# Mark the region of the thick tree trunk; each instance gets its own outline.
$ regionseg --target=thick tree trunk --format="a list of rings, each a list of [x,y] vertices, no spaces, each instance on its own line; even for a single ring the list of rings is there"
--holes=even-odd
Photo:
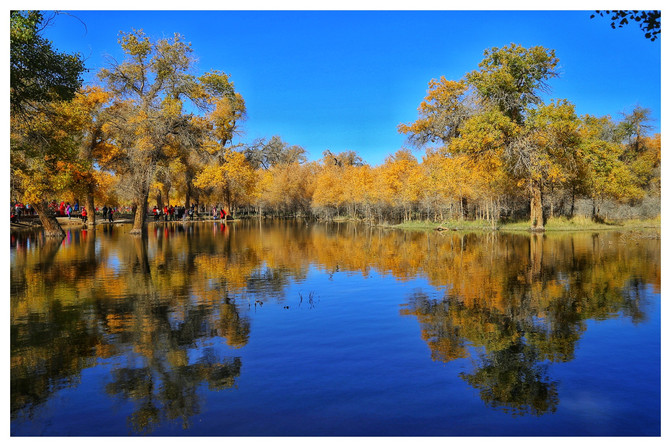
[[[543,209],[542,196],[542,192],[541,185],[535,181],[531,181],[531,199],[530,203],[531,219],[531,231],[544,231]]]
[[[597,220],[597,216],[598,216],[596,204],[596,199],[593,198],[592,201],[592,220],[595,221]]]
[[[162,194],[160,188],[157,188],[156,205],[158,209],[163,210],[163,201]]]
[[[147,212],[148,194],[148,189],[141,197],[137,199],[136,204],[137,208],[135,213],[133,227],[129,234],[142,235],[146,233],[146,227],[145,225]]]
[[[44,230],[45,237],[62,238],[66,235],[64,231],[57,220],[53,211],[48,206],[46,202],[36,202],[33,206],[39,218]]]
[[[165,197],[165,200],[168,207],[170,207],[170,200],[169,195],[171,187],[172,186],[168,183],[165,183],[162,190],[162,196]]]
[[[95,212],[94,195],[94,189],[93,185],[89,185],[86,196],[85,200],[87,212],[87,222],[84,227],[95,230],[96,216]]]

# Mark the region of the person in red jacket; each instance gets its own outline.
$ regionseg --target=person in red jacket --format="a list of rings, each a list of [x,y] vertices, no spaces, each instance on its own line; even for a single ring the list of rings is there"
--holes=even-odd
[[[84,224],[85,223],[87,222],[87,211],[85,207],[83,207],[81,213],[81,218]]]

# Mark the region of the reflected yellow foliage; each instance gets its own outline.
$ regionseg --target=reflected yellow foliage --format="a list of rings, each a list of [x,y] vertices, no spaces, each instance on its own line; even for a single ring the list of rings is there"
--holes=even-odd
[[[10,318],[12,337],[11,366],[13,415],[40,405],[58,388],[76,382],[83,368],[113,357],[123,360],[130,351],[143,361],[115,369],[115,382],[108,387],[112,395],[137,395],[139,406],[134,421],[146,430],[163,419],[187,418],[191,409],[163,406],[154,409],[141,407],[151,399],[169,399],[149,385],[155,376],[170,382],[173,395],[196,399],[196,384],[205,381],[216,390],[234,385],[241,359],[223,360],[216,353],[193,352],[193,347],[217,338],[227,350],[245,347],[252,331],[249,310],[255,303],[282,298],[288,285],[306,278],[311,267],[327,275],[337,272],[367,276],[373,271],[400,281],[424,277],[438,295],[418,292],[409,297],[399,314],[416,318],[434,360],[444,362],[472,359],[476,370],[461,377],[478,390],[487,403],[520,413],[553,412],[558,400],[554,383],[543,370],[546,363],[570,361],[588,320],[624,315],[636,322],[646,319],[643,287],[651,287],[659,294],[661,282],[659,241],[643,233],[580,233],[564,235],[429,233],[396,231],[341,223],[310,225],[297,221],[262,222],[241,220],[234,225],[174,223],[155,225],[147,239],[133,238],[111,227],[95,232],[72,232],[60,243],[34,236],[15,237],[12,252]]]

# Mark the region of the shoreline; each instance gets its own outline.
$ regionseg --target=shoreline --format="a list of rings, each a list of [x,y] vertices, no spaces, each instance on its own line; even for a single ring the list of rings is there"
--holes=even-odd
[[[37,217],[31,217],[28,219],[24,218],[23,222],[15,223],[10,223],[10,232],[31,231],[36,231],[41,229],[42,225]],[[85,229],[83,228],[91,223],[84,224],[79,217],[69,219],[66,217],[57,217],[58,222],[63,230],[72,229]],[[164,221],[165,220],[154,221],[152,216],[145,221],[146,225],[158,223],[172,223],[205,222],[217,222],[221,219],[213,220],[211,216],[194,218],[193,220],[180,220]],[[97,227],[105,225],[130,224],[132,225],[133,221],[132,217],[123,216],[110,222],[101,218],[97,219],[94,225]],[[226,220],[229,222],[233,220]]]
[[[549,219],[542,231],[532,231],[528,221],[501,223],[497,223],[496,227],[492,227],[491,222],[487,221],[452,221],[440,222],[412,221],[394,225],[388,225],[388,227],[405,230],[451,232],[475,231],[480,232],[507,232],[544,233],[591,231],[629,231],[652,230],[661,231],[661,217],[650,219],[632,219],[599,223],[583,218],[571,220],[564,218],[557,218]]]
[[[529,221],[523,221],[504,223],[499,223],[493,228],[490,221],[477,220],[473,221],[463,220],[458,220],[438,222],[414,220],[398,224],[392,224],[384,223],[371,226],[383,228],[416,231],[459,232],[516,232],[531,233]],[[661,231],[661,217],[650,219],[631,219],[620,221],[597,223],[585,218],[575,218],[570,220],[565,218],[557,218],[549,219],[545,226],[544,230],[536,233],[572,232],[585,231],[633,231],[652,230]],[[10,224],[10,232],[35,231],[43,228],[38,219],[32,218],[28,221]],[[146,225],[161,223],[220,222],[219,218],[215,220],[208,216],[201,216],[192,220],[154,221],[152,216],[147,219]],[[86,225],[78,218],[69,219],[64,217],[57,217],[59,223],[63,229],[80,229]],[[111,222],[100,219],[96,221],[95,226],[123,224],[133,224],[132,217],[123,216]],[[332,221],[337,222],[363,222],[357,219],[341,218]]]

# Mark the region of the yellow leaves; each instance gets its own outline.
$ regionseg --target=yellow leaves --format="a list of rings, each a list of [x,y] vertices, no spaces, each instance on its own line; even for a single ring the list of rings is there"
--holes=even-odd
[[[149,119],[147,112],[141,109],[136,109],[135,112],[128,117],[128,124],[132,126],[134,126],[140,124],[146,124]]]
[[[125,155],[125,151],[115,145],[108,143],[101,143],[95,147],[93,153],[93,157],[99,161],[102,165],[106,165],[110,163],[118,157]]]
[[[119,42],[121,46],[127,54],[137,57],[145,57],[150,54],[152,46],[149,39],[141,29],[139,30],[132,30],[132,32],[121,32]]]
[[[194,186],[201,188],[220,188],[225,196],[229,197],[234,200],[245,200],[251,203],[256,199],[258,192],[256,188],[257,178],[257,173],[245,158],[244,154],[232,150],[227,148],[224,155],[224,163],[221,165],[206,165],[194,180]]]
[[[407,206],[418,200],[421,186],[421,179],[420,175],[419,164],[417,160],[408,149],[401,149],[391,156],[387,158],[385,162],[381,167],[381,174],[385,190],[388,194],[391,201],[397,200]]]
[[[83,115],[85,119],[90,120],[94,117],[95,113],[101,109],[101,107],[109,103],[113,97],[112,93],[105,90],[99,87],[92,86],[90,87],[86,87],[77,92],[74,98],[70,104],[72,108],[76,110]]]
[[[449,81],[443,75],[439,80],[432,79],[429,83],[429,88],[428,93],[424,100],[419,106],[418,111],[423,115],[427,115],[435,111],[439,108],[446,110],[450,110],[454,111],[459,105],[461,101],[461,96],[467,91],[467,86],[464,81]]]
[[[258,197],[263,206],[286,211],[295,210],[301,207],[309,204],[315,190],[314,173],[315,167],[313,163],[301,164],[295,162],[286,164],[278,165],[272,167],[268,170],[256,171],[260,178],[257,187],[257,191]]]
[[[181,115],[182,111],[182,101],[172,96],[168,96],[163,99],[162,104],[162,109],[163,115],[167,118],[175,118]]]
[[[148,135],[140,135],[136,142],[136,148],[141,151],[147,152],[151,152],[155,149],[155,145],[153,139]]]
[[[340,207],[345,201],[343,183],[341,177],[342,169],[336,166],[332,165],[322,168],[317,176],[315,184],[315,191],[312,198],[312,205],[318,207]]]
[[[410,124],[401,124],[397,127],[398,133],[410,134],[409,140],[415,145],[420,147],[429,142],[441,141],[446,143],[457,135],[459,126],[467,114],[467,107],[465,103],[465,95],[468,88],[464,81],[448,81],[444,76],[438,80],[432,79],[429,83],[429,89],[426,96],[418,108],[419,116],[415,122]]]
[[[217,166],[211,165],[205,167],[198,175],[194,180],[193,184],[197,187],[202,188],[208,188],[206,187],[225,185],[225,178],[222,170]]]

